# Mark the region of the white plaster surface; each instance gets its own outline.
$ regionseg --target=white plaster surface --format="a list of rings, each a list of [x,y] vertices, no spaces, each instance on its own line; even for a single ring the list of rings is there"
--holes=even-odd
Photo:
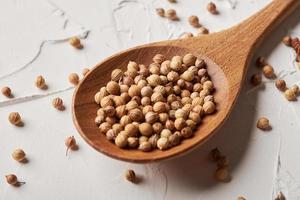
[[[270,2],[270,0],[215,0],[221,13],[217,16],[211,16],[205,9],[208,0],[178,0],[178,4],[171,4],[164,0],[90,0],[86,1],[72,0],[1,0],[0,9],[0,86],[8,85],[12,88],[15,99],[0,98],[0,200],[30,200],[43,199],[47,200],[146,199],[162,199],[179,200],[186,199],[213,200],[224,199],[228,200],[243,196],[251,200],[260,200],[273,199],[281,190],[288,200],[300,200],[300,122],[300,101],[291,103],[286,101],[282,95],[274,86],[274,82],[264,79],[264,85],[254,89],[246,82],[233,113],[222,129],[207,143],[186,156],[172,160],[153,164],[137,165],[114,160],[98,153],[85,143],[76,131],[71,120],[71,98],[73,90],[67,79],[69,72],[80,72],[85,67],[91,67],[104,58],[121,50],[140,44],[179,37],[184,32],[197,32],[187,24],[187,17],[193,14],[198,15],[202,23],[213,32],[224,29],[236,24],[254,13]],[[294,61],[294,52],[280,43],[282,37],[288,33],[300,37],[299,8],[279,29],[271,34],[258,51],[256,55],[265,55],[280,77],[284,77],[289,85],[300,83],[300,72]],[[218,183],[212,178],[216,166],[207,160],[208,151],[217,146],[230,160],[230,171],[232,179],[229,183]],[[181,21],[173,22],[158,17],[155,13],[156,7],[175,8]],[[127,168],[132,168],[144,179],[140,184],[136,185],[124,181],[123,174]],[[64,138],[73,134],[78,142],[80,149],[65,156]],[[29,164],[17,164],[11,157],[12,150],[18,147],[24,149],[28,156]],[[8,114],[13,111],[20,112],[24,120],[25,126],[21,128],[12,127],[7,120]],[[254,127],[259,116],[268,116],[274,130],[267,132],[263,132]],[[5,184],[4,175],[14,173],[27,184],[17,188]],[[76,50],[68,45],[67,39],[75,35],[81,36],[84,50]],[[50,87],[45,91],[38,90],[34,85],[35,76],[42,74]],[[56,96],[62,97],[66,106],[66,111],[60,112],[52,108],[51,101]],[[248,80],[253,73],[259,70],[252,65],[247,76]]]

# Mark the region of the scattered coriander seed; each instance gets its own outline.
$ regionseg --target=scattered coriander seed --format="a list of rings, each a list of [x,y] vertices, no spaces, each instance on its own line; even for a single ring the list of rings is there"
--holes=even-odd
[[[66,152],[66,156],[67,156],[69,149],[74,150],[77,148],[76,140],[75,140],[74,136],[69,136],[71,137],[67,137],[65,141],[65,146],[67,147]]]
[[[209,34],[209,30],[206,28],[202,26],[203,27],[198,28],[198,36]]]
[[[298,85],[294,85],[290,88],[297,96],[299,94],[300,90]]]
[[[165,17],[165,10],[162,8],[156,8],[156,12],[158,16],[159,15],[161,17]]]
[[[179,20],[179,17],[178,19],[177,14],[175,10],[174,9],[170,9],[166,11],[165,16],[170,20],[175,21]]]
[[[175,133],[170,136],[169,137],[168,139],[171,146],[175,146],[179,144],[180,142],[180,135],[179,137],[180,133],[179,131],[179,133]]]
[[[268,65],[268,63],[265,57],[261,56],[257,58],[256,62],[256,66],[259,67],[264,67],[264,66]]]
[[[266,78],[271,79],[275,77],[274,68],[273,67],[269,65],[265,65],[262,70],[263,70],[263,73]]]
[[[131,169],[130,169],[125,172],[125,176],[126,180],[127,180],[133,183],[136,181],[136,176],[135,172]]]
[[[189,24],[194,27],[197,28],[201,27],[200,23],[199,22],[199,18],[197,16],[193,15],[189,17],[188,20]]]
[[[211,14],[218,14],[217,8],[215,4],[216,3],[211,2],[209,4],[208,2],[207,9]]]
[[[183,34],[180,36],[180,38],[185,39],[186,38],[190,38],[194,36],[192,33],[188,32]]]
[[[276,200],[286,200],[286,198],[282,192],[279,192],[279,193],[275,199]]]
[[[209,101],[205,102],[203,105],[203,109],[206,114],[211,114],[215,111],[216,107],[215,109],[215,104],[213,102]]]
[[[177,3],[177,0],[168,0],[168,2],[173,3]]]
[[[275,85],[277,89],[281,91],[285,91],[286,89],[286,83],[283,79],[279,79],[275,81]]]
[[[120,93],[120,87],[118,83],[114,81],[111,81],[107,83],[106,89],[109,94],[114,95],[119,95]]]
[[[240,197],[237,198],[237,200],[246,200],[246,198],[240,196]]]
[[[19,186],[21,184],[25,184],[25,182],[19,182],[17,176],[14,174],[10,174],[5,176],[6,180],[7,183],[13,186]]]
[[[153,57],[153,61],[156,63],[160,64],[166,60],[165,56],[161,54],[157,54]]]
[[[37,77],[35,83],[36,87],[40,89],[46,89],[47,87],[45,80],[43,77],[43,75],[42,77],[41,75]]]
[[[68,78],[69,78],[69,82],[74,85],[77,85],[79,82],[79,78],[78,74],[74,73],[71,73]]]
[[[285,36],[282,41],[286,46],[291,47],[292,39],[290,36]]]
[[[253,76],[252,74],[250,81],[253,86],[256,86],[261,84],[262,80],[262,78],[260,74],[254,74]]]
[[[13,159],[19,162],[21,162],[25,160],[26,159],[26,155],[24,151],[23,150],[18,148],[19,149],[15,149],[12,154]]]
[[[17,112],[12,112],[10,113],[8,118],[10,123],[16,126],[18,126],[22,124],[22,120],[20,114]]]
[[[54,98],[52,101],[52,103],[53,107],[57,109],[58,110],[64,110],[63,100],[61,98],[57,97],[58,98]]]
[[[90,72],[90,69],[86,68],[85,67],[82,71],[82,75],[85,76]]]
[[[11,90],[9,87],[6,86],[1,88],[1,93],[5,96],[11,98],[12,97]]]
[[[269,130],[271,127],[269,121],[266,117],[261,117],[257,122],[257,128],[261,129],[262,130]]]
[[[78,49],[84,48],[83,47],[81,43],[79,38],[77,37],[73,37],[69,39],[69,44],[74,47]]]
[[[285,90],[284,94],[286,99],[289,101],[296,101],[297,98],[295,93],[294,90],[290,89],[286,89],[288,90]]]
[[[215,177],[217,181],[219,181],[223,182],[227,180],[229,176],[229,171],[228,166],[226,166],[224,167],[218,168],[215,172]]]

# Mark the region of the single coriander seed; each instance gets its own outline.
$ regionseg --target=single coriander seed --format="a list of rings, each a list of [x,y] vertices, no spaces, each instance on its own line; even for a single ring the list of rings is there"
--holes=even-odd
[[[8,174],[10,175],[6,175],[5,178],[7,183],[13,186],[19,186],[21,184],[25,184],[25,182],[19,182],[17,176],[14,174]]]
[[[86,68],[85,67],[82,71],[82,75],[85,76],[90,72],[90,69]]]
[[[294,90],[290,89],[288,89],[284,92],[285,98],[289,101],[296,101],[297,98],[295,93]]]
[[[127,180],[133,183],[136,181],[136,176],[135,172],[131,169],[130,169],[125,172],[125,176],[126,180]]]
[[[201,27],[200,23],[199,22],[199,18],[197,16],[193,15],[189,17],[188,20],[189,24],[194,27],[197,28]]]
[[[207,10],[212,14],[218,14],[217,8],[215,4],[216,3],[210,2],[207,6]]]
[[[67,137],[65,141],[65,146],[67,147],[66,152],[66,156],[67,156],[69,149],[75,150],[77,146],[76,141],[74,137],[75,136],[69,136],[71,137]]]
[[[224,167],[218,168],[215,173],[215,177],[217,181],[219,181],[223,182],[227,180],[229,176],[229,171],[228,166],[226,166]]]
[[[262,78],[260,74],[254,74],[253,76],[252,74],[250,81],[253,86],[256,86],[261,84],[262,80]]]
[[[12,112],[10,113],[8,118],[10,123],[16,126],[18,126],[22,124],[22,120],[20,114],[17,112]]]
[[[78,49],[84,48],[83,47],[81,43],[79,38],[77,37],[73,37],[69,39],[69,44],[74,47]]]
[[[12,97],[11,90],[9,87],[6,86],[1,88],[1,93],[5,96],[9,98],[11,98]]]
[[[266,117],[261,117],[257,122],[257,128],[261,129],[262,130],[269,130],[271,127],[269,121]]]
[[[263,73],[266,78],[271,79],[275,77],[274,68],[273,67],[269,65],[265,65],[262,70],[263,70]]]
[[[162,8],[156,8],[156,12],[158,16],[159,15],[161,17],[165,17],[165,10]]]
[[[285,36],[282,41],[286,46],[291,47],[292,39],[290,36]]]
[[[64,110],[63,100],[61,98],[57,97],[58,98],[54,98],[52,101],[52,103],[53,107],[57,109],[58,110]]]
[[[285,91],[286,89],[286,83],[283,79],[279,79],[275,81],[275,85],[277,89],[281,91]]]
[[[68,78],[70,83],[74,85],[77,85],[79,82],[79,78],[78,74],[74,73],[71,73]]]
[[[47,89],[47,87],[44,77],[43,79],[43,75],[42,77],[41,75],[37,77],[35,83],[36,87],[40,89]]]
[[[25,160],[26,159],[26,155],[25,152],[21,149],[15,149],[12,154],[13,159],[19,162],[21,162]]]
[[[169,9],[168,11],[167,9],[165,16],[170,20],[174,21],[178,21],[179,19],[177,16],[177,14],[175,10],[173,9]]]

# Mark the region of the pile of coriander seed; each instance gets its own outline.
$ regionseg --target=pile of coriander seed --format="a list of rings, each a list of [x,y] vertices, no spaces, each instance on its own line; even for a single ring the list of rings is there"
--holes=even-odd
[[[95,123],[99,128],[99,132],[106,135],[107,139],[115,143],[118,147],[136,149],[147,152],[157,148],[161,150],[165,150],[179,144],[184,139],[192,137],[195,130],[204,116],[215,112],[214,94],[214,86],[207,72],[205,61],[189,53],[183,56],[174,56],[171,60],[167,60],[164,55],[158,54],[153,57],[153,62],[148,67],[142,64],[130,61],[125,72],[120,69],[113,70],[111,74],[111,80],[95,94],[95,101],[100,107],[97,112]]]

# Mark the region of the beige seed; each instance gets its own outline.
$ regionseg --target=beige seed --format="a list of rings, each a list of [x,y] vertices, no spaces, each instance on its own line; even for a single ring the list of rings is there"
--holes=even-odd
[[[111,80],[114,81],[118,82],[123,76],[123,71],[120,69],[116,69],[112,71],[111,76]]]
[[[139,130],[141,134],[141,135],[149,137],[153,134],[153,130],[152,126],[148,123],[143,123],[139,125]]]
[[[208,29],[204,27],[199,27],[201,28],[198,28],[197,32],[198,30],[198,36],[205,35],[205,34],[209,34],[209,30]]]
[[[278,90],[283,91],[287,90],[286,89],[286,82],[284,80],[280,79],[278,80],[276,80],[275,85],[276,86]]]
[[[295,92],[291,89],[287,89],[284,93],[285,97],[288,101],[296,101],[297,99]]]
[[[194,35],[192,33],[188,32],[183,34],[179,37],[182,39],[184,39],[194,37]]]
[[[82,75],[85,76],[90,72],[90,69],[86,68],[85,67],[82,71]]]
[[[273,67],[269,65],[265,65],[262,70],[263,70],[263,73],[266,78],[271,79],[275,77],[274,71]]]
[[[138,138],[134,137],[129,137],[127,140],[128,146],[131,148],[135,148],[139,145],[139,141]]]
[[[43,79],[43,75],[42,77],[41,75],[37,77],[35,83],[36,87],[40,89],[47,89],[47,87],[44,77]]]
[[[160,17],[165,17],[165,10],[162,8],[158,8],[157,7],[156,12]]]
[[[23,182],[19,182],[17,176],[13,174],[10,174],[5,176],[6,180],[7,183],[14,186],[18,186],[19,183],[25,183]]]
[[[186,121],[182,118],[177,118],[174,123],[175,128],[178,130],[182,130],[186,125]]]
[[[240,196],[240,197],[237,198],[237,200],[246,200],[246,198]]]
[[[114,81],[109,81],[106,86],[106,89],[109,94],[115,95],[119,95],[120,93],[120,87],[118,83]]]
[[[252,74],[250,81],[253,86],[256,86],[261,84],[262,80],[262,78],[260,74],[254,74],[253,76]]]
[[[69,44],[74,47],[78,49],[84,48],[83,47],[81,43],[79,38],[77,37],[73,37],[69,39]]]
[[[12,97],[11,90],[9,87],[6,86],[1,88],[1,93],[5,96],[11,98]]]
[[[79,82],[79,78],[78,74],[74,73],[71,73],[68,78],[69,78],[69,82],[74,85],[77,85]]]
[[[229,176],[229,171],[228,166],[226,166],[224,167],[218,168],[215,173],[215,178],[217,181],[221,181],[222,182],[227,180]]]
[[[123,148],[125,148],[127,145],[127,137],[123,134],[119,134],[115,139],[115,143],[118,147]]]
[[[210,101],[206,102],[203,104],[203,109],[206,114],[212,114],[215,110],[216,108],[214,103]]]
[[[21,117],[19,113],[17,112],[12,112],[10,113],[8,118],[10,123],[17,126],[21,125],[22,123]]]
[[[283,42],[286,46],[291,47],[292,39],[290,36],[285,36],[282,41],[283,41]]]
[[[25,160],[25,156],[26,156],[25,152],[21,149],[15,149],[12,154],[13,159],[19,162],[21,162]]]
[[[261,117],[257,122],[257,128],[261,129],[262,130],[269,130],[271,128],[270,125],[269,120],[265,117]]]
[[[160,64],[166,60],[165,56],[161,54],[157,54],[153,57],[153,61],[158,64]]]
[[[193,135],[193,131],[192,131],[191,127],[186,127],[182,129],[181,132],[181,136],[184,138],[189,138]]]
[[[199,22],[199,18],[197,16],[193,15],[189,17],[188,20],[189,24],[194,27],[197,28],[201,27],[200,23]]]
[[[215,4],[212,2],[210,2],[207,6],[207,10],[212,14],[218,14],[217,8]]]
[[[179,17],[178,19],[177,14],[175,10],[173,9],[169,9],[168,11],[167,9],[165,16],[170,20],[175,21],[179,20]]]
[[[136,176],[135,172],[131,169],[130,169],[125,172],[125,176],[126,180],[127,180],[133,183],[136,181]]]
[[[63,110],[64,109],[63,100],[61,98],[57,97],[58,98],[54,98],[52,101],[52,103],[53,107],[57,109],[58,110]]]
[[[146,152],[148,152],[152,150],[152,146],[150,142],[148,141],[145,141],[141,142],[139,146],[139,150]]]
[[[290,88],[293,92],[294,91],[295,94],[298,95],[300,91],[299,88],[299,86],[298,85],[294,85]]]
[[[157,147],[161,150],[165,150],[169,147],[169,143],[168,138],[163,137],[159,139],[158,139],[157,143]]]

